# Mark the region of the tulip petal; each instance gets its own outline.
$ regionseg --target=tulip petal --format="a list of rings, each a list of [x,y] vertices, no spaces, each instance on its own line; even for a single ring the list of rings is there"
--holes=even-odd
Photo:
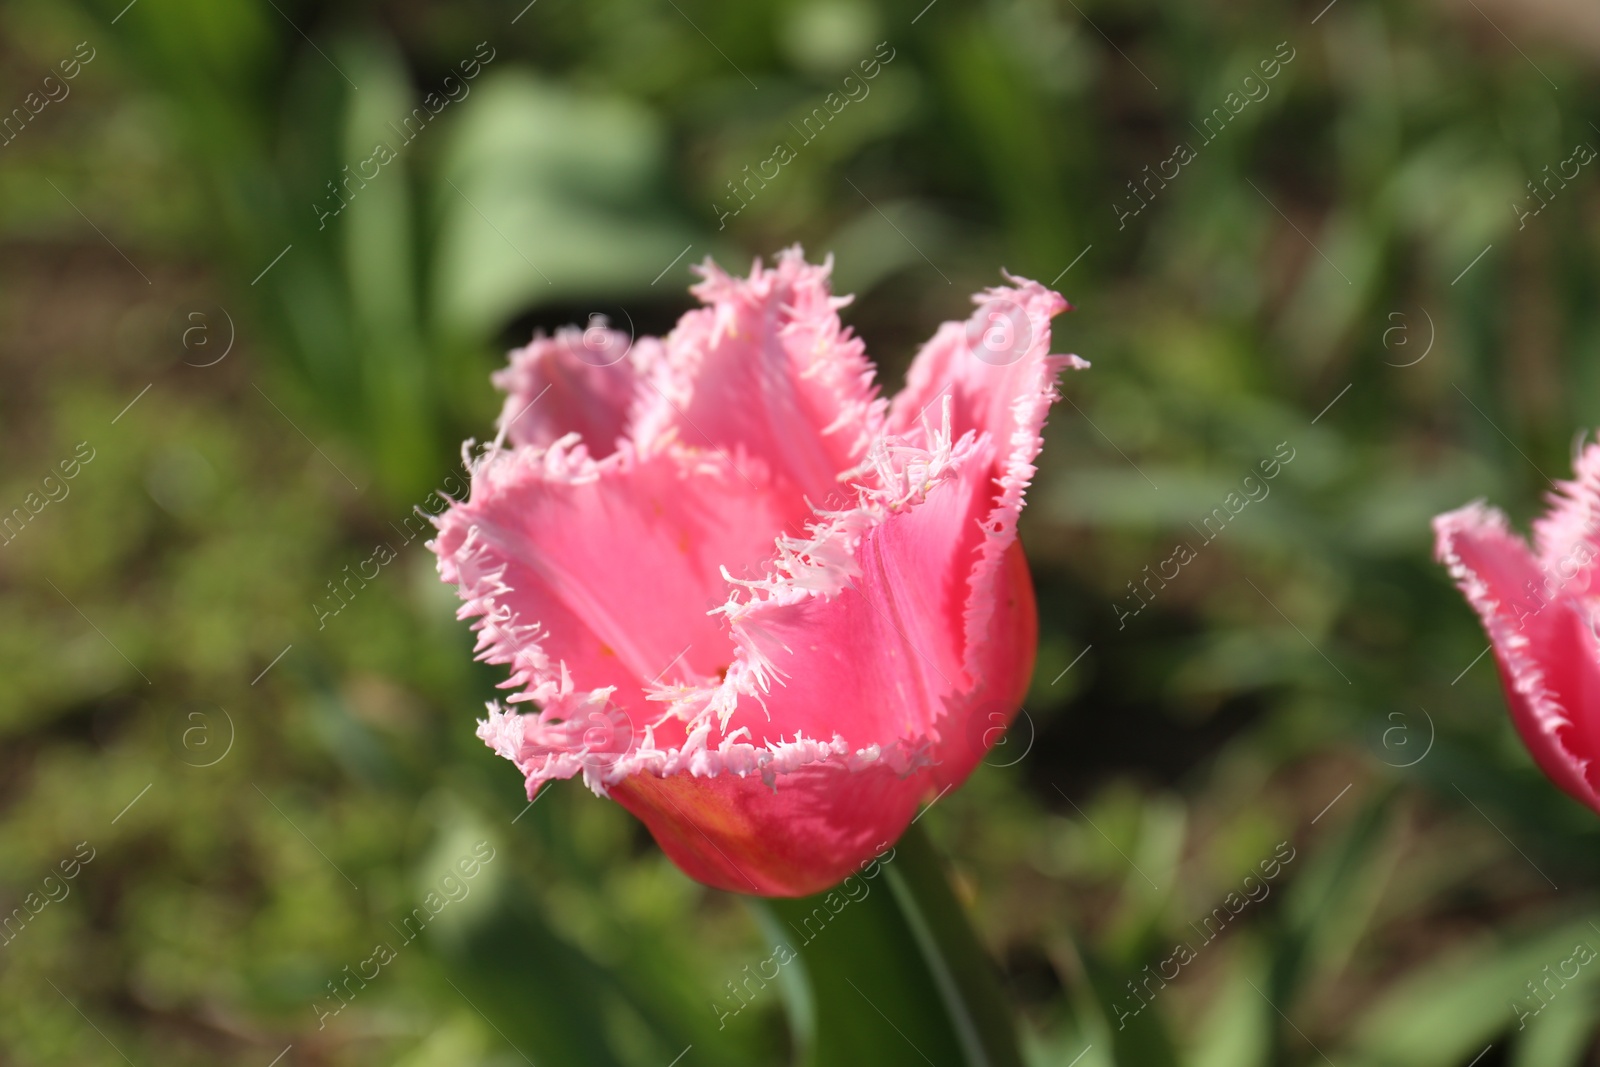
[[[1566,596],[1582,596],[1597,585],[1596,561],[1600,556],[1600,443],[1578,449],[1574,459],[1575,475],[1574,480],[1556,482],[1556,491],[1547,496],[1552,511],[1533,522],[1534,541],[1541,566]]]
[[[709,306],[688,312],[666,339],[667,357],[677,375],[678,389],[670,395],[681,440],[731,451],[737,448],[763,461],[790,490],[820,506],[846,495],[840,479],[859,464],[881,427],[885,402],[877,398],[873,369],[860,340],[841,324],[836,311],[850,300],[832,296],[828,283],[832,259],[819,266],[806,263],[799,248],[790,248],[767,270],[757,261],[748,280],[730,277],[709,261],[699,269],[704,279],[691,290]]]
[[[914,434],[931,406],[948,396],[952,406],[952,431],[957,437],[969,431],[988,433],[998,447],[993,475],[997,488],[982,524],[981,562],[973,569],[965,612],[965,648],[976,651],[985,643],[989,620],[1006,585],[1003,562],[1016,535],[1014,527],[1035,469],[1033,462],[1042,447],[1042,428],[1051,404],[1060,397],[1054,381],[1062,368],[1086,369],[1090,364],[1074,355],[1051,356],[1051,318],[1071,307],[1064,298],[1036,282],[1012,277],[1013,286],[992,288],[972,298],[978,309],[966,322],[946,322],[919,352],[909,372],[905,389],[893,399],[888,419],[888,432]]]
[[[683,775],[621,775],[611,794],[647,823],[673,860],[700,880],[732,890],[799,895],[825,888],[905,828],[922,796],[966,778],[997,729],[988,713],[1014,714],[1031,672],[1037,619],[1025,563],[1013,538],[1003,562],[1008,588],[993,612],[974,675],[967,672],[963,610],[993,494],[994,446],[986,434],[951,444],[947,432],[936,432],[932,451],[892,441],[877,468],[880,487],[862,490],[857,508],[829,515],[807,542],[788,542],[777,575],[742,584],[751,594],[725,607],[738,651],[723,683],[715,689],[686,687],[679,704],[711,718],[700,727],[723,738],[715,754]],[[835,742],[825,748],[805,739],[831,734]],[[641,761],[634,757],[616,771],[637,771]]]
[[[515,445],[545,448],[571,433],[579,434],[590,454],[598,459],[611,454],[630,428],[631,415],[640,402],[641,372],[659,359],[659,343],[649,338],[636,347],[629,335],[595,325],[585,330],[564,328],[551,337],[537,337],[525,347],[512,352],[508,366],[492,375],[492,382],[507,394],[499,420],[500,432]]]
[[[833,886],[897,837],[914,814],[926,783],[922,778],[908,778],[886,764],[848,769],[844,761],[807,762],[783,776],[781,788],[772,789],[759,778],[728,775],[714,777],[637,775],[614,788],[611,795],[645,823],[668,856],[692,878],[723,889],[772,896],[803,896]]]
[[[490,454],[474,471],[471,499],[441,515],[435,546],[443,579],[461,587],[463,618],[477,618],[481,659],[511,665],[507,687],[524,687],[512,701],[585,702],[592,691],[615,686],[616,701],[640,728],[651,715],[642,698],[652,680],[713,678],[732,659],[732,646],[722,626],[706,613],[725,598],[723,567],[755,569],[770,553],[774,535],[788,520],[763,468],[747,460],[739,471],[719,455],[673,445],[642,457],[628,443],[601,463],[591,459],[573,436],[547,450],[526,448]]]
[[[1600,718],[1600,650],[1588,612],[1569,599],[1546,600],[1550,590],[1546,575],[1524,541],[1510,533],[1504,514],[1479,502],[1435,518],[1436,552],[1482,620],[1494,650],[1513,721],[1540,768],[1564,790],[1592,808],[1600,811],[1600,784],[1595,757],[1600,747],[1595,725]]]
[[[985,478],[991,466],[992,442],[967,436],[957,447],[941,436],[932,451],[897,446],[879,473],[885,484],[862,493],[856,509],[831,514],[808,541],[785,544],[786,558],[772,577],[747,584],[749,598],[735,597],[726,610],[739,651],[727,683],[745,687],[738,720],[758,741],[790,735],[823,736],[834,730],[855,746],[925,738],[948,696],[969,691],[974,683],[964,667],[961,612],[982,510],[974,507],[971,480]],[[849,694],[850,714],[842,715],[832,694]]]

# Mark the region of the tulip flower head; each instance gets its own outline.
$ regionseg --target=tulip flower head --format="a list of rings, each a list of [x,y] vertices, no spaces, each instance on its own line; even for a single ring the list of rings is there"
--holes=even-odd
[[[1482,620],[1491,643],[1514,725],[1542,771],[1565,792],[1600,812],[1600,639],[1596,632],[1596,597],[1600,590],[1600,468],[1600,444],[1591,444],[1576,456],[1576,479],[1558,484],[1549,513],[1534,523],[1533,546],[1511,532],[1504,514],[1479,502],[1435,518],[1436,552]]]
[[[800,896],[832,885],[899,836],[923,799],[965,779],[1019,706],[1031,674],[1038,626],[1032,588],[1015,530],[1059,370],[1088,364],[1050,353],[1050,318],[1069,307],[1058,294],[1022,278],[974,297],[979,309],[968,321],[945,323],[917,355],[904,389],[890,401],[880,396],[862,342],[841,324],[828,273],[794,248],[738,279],[707,263],[693,292],[705,305],[685,314],[668,337],[634,339],[598,324],[533,339],[494,380],[507,394],[496,441],[475,462],[469,498],[441,514],[433,543],[442,579],[457,586],[482,660],[509,667],[507,707],[492,703],[478,735],[522,771],[530,800],[547,780],[577,776],[642,819],[668,856],[694,879],[732,891]]]

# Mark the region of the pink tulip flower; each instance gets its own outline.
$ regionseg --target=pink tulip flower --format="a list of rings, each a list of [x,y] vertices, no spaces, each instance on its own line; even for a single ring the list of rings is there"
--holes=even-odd
[[[456,585],[477,631],[479,659],[509,666],[509,709],[492,702],[478,735],[523,772],[530,800],[547,780],[577,776],[642,819],[667,855],[692,878],[728,890],[776,896],[811,894],[836,883],[901,834],[922,800],[966,779],[1021,703],[1034,662],[1037,622],[1031,583],[1015,530],[1059,370],[1085,362],[1049,354],[1051,318],[1069,306],[1058,294],[1022,278],[974,297],[980,308],[969,321],[945,323],[915,359],[905,389],[890,402],[880,397],[862,342],[840,323],[826,265],[809,265],[796,247],[740,280],[707,263],[693,291],[706,306],[686,313],[665,339],[632,338],[597,324],[534,339],[494,379],[507,394],[496,442],[475,461],[469,499],[441,515],[434,547],[443,580]]]
[[[1550,497],[1551,512],[1534,523],[1534,547],[1510,531],[1504,514],[1479,502],[1435,518],[1436,552],[1483,621],[1493,649],[1514,724],[1541,770],[1567,793],[1600,812],[1600,639],[1596,632],[1596,595],[1600,593],[1600,568],[1593,563],[1600,554],[1600,444],[1591,444],[1576,458],[1576,479],[1562,483]]]

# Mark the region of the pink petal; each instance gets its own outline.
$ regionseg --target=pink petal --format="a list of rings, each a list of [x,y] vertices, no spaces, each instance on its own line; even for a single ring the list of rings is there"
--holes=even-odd
[[[905,391],[893,401],[884,446],[870,462],[875,488],[811,543],[793,543],[789,553],[803,562],[841,555],[832,567],[790,568],[760,589],[766,596],[730,610],[740,651],[728,681],[743,682],[742,669],[763,693],[761,722],[746,713],[736,720],[758,740],[792,735],[823,736],[835,730],[852,746],[927,739],[937,759],[933,777],[942,785],[963,780],[996,736],[994,725],[1014,715],[1031,672],[1036,622],[1030,582],[1016,545],[1015,524],[1041,443],[1040,433],[1062,366],[1087,366],[1075,357],[1050,356],[1050,318],[1069,306],[1060,296],[1033,282],[1017,281],[1017,287],[993,289],[973,299],[980,309],[965,323],[945,323],[916,358]],[[829,692],[854,694],[846,714],[840,714]]]
[[[707,612],[726,598],[722,567],[754,570],[771,552],[774,533],[798,514],[748,478],[757,477],[770,489],[769,472],[749,461],[738,472],[722,456],[672,445],[643,458],[628,444],[603,462],[592,461],[571,437],[550,450],[524,449],[492,455],[474,473],[471,499],[442,515],[435,545],[443,578],[461,587],[463,618],[478,618],[480,658],[512,667],[506,686],[525,688],[512,700],[535,700],[549,708],[585,702],[592,691],[616,686],[614,700],[640,729],[656,713],[643,699],[652,679],[699,681],[717,676],[734,654],[724,627]]]
[[[725,680],[700,707],[713,710],[730,689],[735,694],[728,724],[749,735],[750,747],[722,741],[723,759],[737,748],[784,755],[832,734],[834,742],[776,776],[769,762],[757,761],[760,776],[707,765],[687,776],[628,775],[613,788],[613,795],[643,820],[677,864],[703,882],[736,891],[799,896],[826,888],[903,831],[922,799],[965,778],[996,736],[996,724],[1014,715],[1032,669],[1037,620],[1025,561],[1013,539],[1002,566],[1007,588],[996,599],[985,641],[974,653],[977,674],[968,674],[962,621],[969,582],[984,534],[979,525],[992,499],[993,446],[986,436],[952,448],[941,434],[933,452],[900,447],[890,467],[896,477],[793,549],[792,569],[754,585],[756,595],[726,609],[739,650]],[[842,547],[847,569],[812,575],[807,568]]]
[[[1054,381],[1062,368],[1086,369],[1090,364],[1076,356],[1051,356],[1051,318],[1071,307],[1064,298],[1036,282],[1013,278],[1014,286],[992,288],[972,298],[979,309],[965,322],[946,322],[918,354],[908,374],[907,387],[894,398],[888,420],[888,432],[914,434],[931,409],[948,397],[952,406],[952,432],[958,437],[969,430],[988,433],[998,448],[993,477],[999,488],[983,521],[982,559],[972,572],[965,616],[966,647],[976,649],[983,643],[990,614],[1002,586],[1001,563],[1015,536],[1015,523],[1035,469],[1033,462],[1042,447],[1041,430],[1050,406],[1059,396]]]
[[[828,283],[832,260],[820,266],[807,264],[798,248],[790,248],[767,270],[757,260],[748,279],[731,278],[709,261],[700,269],[705,278],[692,291],[710,306],[687,313],[666,340],[669,360],[682,383],[672,400],[680,438],[687,443],[746,453],[763,461],[789,490],[820,505],[842,497],[841,476],[858,465],[881,425],[884,403],[876,397],[872,366],[859,339],[840,323],[836,310],[850,301],[832,296]]]
[[[1483,621],[1495,653],[1513,722],[1541,769],[1559,786],[1590,807],[1600,810],[1595,758],[1600,751],[1600,643],[1596,639],[1589,610],[1566,598],[1551,599],[1546,576],[1524,542],[1510,533],[1503,513],[1476,503],[1435,518],[1436,552]]]
[[[1565,596],[1581,596],[1597,586],[1595,560],[1600,557],[1600,442],[1579,450],[1574,459],[1575,475],[1574,480],[1557,483],[1557,491],[1547,496],[1552,511],[1532,524],[1540,565]]]
[[[906,777],[887,764],[851,770],[841,761],[810,762],[784,775],[776,790],[757,777],[676,775],[668,777],[634,775],[615,788],[612,795],[647,826],[668,856],[684,871],[701,882],[727,890],[771,896],[796,896],[819,892],[833,886],[898,837],[914,813],[926,785],[925,776]]]
[[[961,617],[981,509],[975,508],[970,483],[987,472],[991,444],[968,439],[966,451],[947,460],[943,471],[914,468],[917,477],[935,482],[927,489],[908,478],[907,491],[865,501],[858,510],[840,514],[815,543],[841,549],[846,565],[800,586],[789,572],[757,585],[755,597],[727,609],[739,651],[732,674],[745,669],[761,700],[741,699],[738,720],[759,742],[795,734],[816,737],[838,732],[850,745],[861,746],[926,737],[947,695],[968,691],[974,684],[964,668]],[[796,546],[797,552],[813,555],[812,542]]]
[[[600,459],[614,452],[617,441],[626,435],[643,385],[638,371],[659,359],[659,343],[649,338],[637,347],[629,335],[594,324],[587,329],[565,328],[552,337],[539,337],[511,354],[509,366],[491,376],[495,385],[508,394],[498,421],[502,432],[514,445],[546,447],[570,433],[578,433],[593,456]]]

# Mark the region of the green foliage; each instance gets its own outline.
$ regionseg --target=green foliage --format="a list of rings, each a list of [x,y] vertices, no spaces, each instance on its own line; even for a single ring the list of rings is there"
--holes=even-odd
[[[1578,1064],[1595,1048],[1594,968],[1549,981],[1579,942],[1600,947],[1596,821],[1538,775],[1510,729],[1481,630],[1430,556],[1429,517],[1481,495],[1526,520],[1600,411],[1595,174],[1586,169],[1529,218],[1530,181],[1595,137],[1593,40],[1578,4],[1551,3],[1544,23],[1507,4],[1088,3],[823,0],[310,5],[256,0],[19,0],[4,10],[3,107],[18,105],[84,40],[97,56],[0,151],[0,420],[6,429],[0,513],[10,513],[83,441],[96,455],[0,552],[0,909],[15,908],[86,841],[95,857],[0,949],[0,1062],[259,1064],[335,1064],[1017,1062],[958,906],[975,916],[1033,1065],[1460,1064]],[[837,282],[891,389],[916,345],[1004,267],[1051,281],[1076,303],[1056,342],[1095,364],[1066,378],[1023,526],[1042,611],[1039,666],[1024,716],[987,765],[918,823],[954,861],[954,900],[915,841],[771,989],[722,1026],[718,1004],[805,903],[745,906],[684,879],[620,810],[568,784],[525,808],[514,772],[472,736],[472,718],[495,690],[407,518],[457,466],[457,442],[492,425],[488,372],[530,331],[601,313],[658,332],[687,306],[688,267],[710,253],[731,270],[794,241],[837,258]],[[481,840],[497,855],[413,942],[396,929]],[[814,137],[796,130],[882,43],[894,54]],[[1290,453],[1262,499],[1203,525],[1280,447]],[[397,556],[343,604],[330,589],[382,542]],[[333,989],[381,943],[395,950],[376,978]],[[795,148],[776,178],[742,184],[779,142]],[[1181,142],[1195,153],[1174,178],[1148,180]],[[1150,578],[1181,542],[1195,552],[1176,578]],[[1247,74],[1271,90],[1231,114]]]

